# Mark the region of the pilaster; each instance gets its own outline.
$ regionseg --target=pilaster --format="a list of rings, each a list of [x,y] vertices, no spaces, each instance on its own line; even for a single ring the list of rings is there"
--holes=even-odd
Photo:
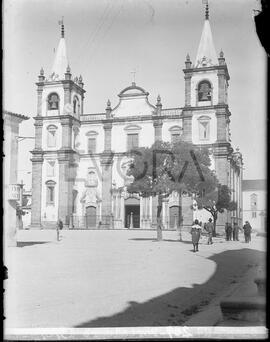
[[[183,140],[188,142],[192,142],[192,111],[186,108],[184,108],[182,112],[183,124]]]
[[[42,148],[42,136],[43,122],[42,118],[35,117],[35,124],[34,122],[35,130],[35,150],[41,150]]]
[[[113,227],[110,227],[110,222],[109,218],[112,212],[112,195],[111,191],[112,183],[112,173],[113,157],[113,153],[110,151],[104,151],[101,155],[100,164],[101,162],[102,174],[102,228],[109,229]]]
[[[71,148],[72,137],[72,133],[73,117],[69,116],[64,116],[66,117],[60,117],[62,128],[62,149]]]
[[[42,178],[43,156],[43,152],[39,150],[34,150],[30,152],[33,154],[31,155],[33,155],[31,159],[32,163],[32,193],[31,216],[31,224],[30,228],[42,229],[41,220],[41,209],[42,187]]]
[[[72,192],[76,175],[77,165],[74,158],[74,152],[71,150],[58,150],[59,177],[59,182],[58,180],[59,188],[58,217],[62,220],[65,228],[68,228],[70,215],[72,211]]]

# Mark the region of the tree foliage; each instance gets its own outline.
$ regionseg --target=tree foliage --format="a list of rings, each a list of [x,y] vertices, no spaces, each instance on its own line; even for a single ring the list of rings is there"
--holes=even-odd
[[[225,209],[229,211],[237,210],[237,203],[231,200],[231,190],[225,185],[218,184],[217,188],[211,191],[205,191],[205,193],[201,193],[196,199],[197,203],[199,209],[204,209],[211,213],[214,223],[214,235],[216,231],[216,222],[218,217],[218,213],[223,213]]]
[[[200,194],[205,189],[213,192],[217,185],[217,180],[214,174],[209,167],[211,162],[210,161],[208,149],[200,149],[196,146],[190,143],[181,141],[177,143],[173,144],[166,142],[158,141],[150,147],[145,147],[139,148],[131,152],[132,160],[127,174],[133,177],[133,181],[127,188],[128,192],[133,193],[137,193],[143,197],[158,196],[157,215],[157,225],[158,239],[162,239],[162,228],[161,217],[162,203],[163,199],[167,197],[174,191],[178,192],[181,197],[183,191],[190,193]]]

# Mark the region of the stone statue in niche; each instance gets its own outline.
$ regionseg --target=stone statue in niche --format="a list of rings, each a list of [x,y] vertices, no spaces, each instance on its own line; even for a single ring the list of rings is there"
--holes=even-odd
[[[86,208],[88,206],[97,206],[97,203],[101,201],[101,198],[97,189],[98,183],[98,181],[95,172],[91,171],[87,173],[87,179],[85,183],[85,186],[86,188],[83,193],[81,198],[81,202],[85,204]]]

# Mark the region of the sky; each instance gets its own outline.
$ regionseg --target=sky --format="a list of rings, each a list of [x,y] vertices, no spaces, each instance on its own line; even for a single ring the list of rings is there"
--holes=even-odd
[[[33,137],[37,104],[36,81],[42,66],[47,77],[51,72],[55,53],[60,37],[59,20],[64,17],[66,43],[69,62],[73,76],[82,75],[86,90],[84,108],[84,113],[93,113],[104,112],[108,98],[111,102],[113,107],[117,105],[120,91],[131,84],[133,77],[132,71],[136,70],[135,79],[137,85],[142,87],[150,93],[149,98],[150,103],[155,104],[157,95],[161,96],[163,108],[184,107],[184,75],[182,69],[188,52],[193,63],[195,61],[204,21],[204,6],[200,0],[5,0],[3,10],[3,50],[4,54],[3,69],[4,73],[3,82],[4,89],[3,98],[4,109],[31,117],[20,125],[20,136]],[[233,148],[239,147],[243,155],[244,164],[243,179],[261,179],[266,177],[266,54],[260,43],[256,33],[254,21],[254,10],[260,10],[260,2],[256,0],[209,0],[210,21],[215,47],[218,54],[223,49],[230,76],[229,87],[229,108],[231,112],[231,135]],[[34,146],[34,139],[25,139],[19,143],[19,155],[18,178],[24,180],[28,189],[31,185],[31,151]]]

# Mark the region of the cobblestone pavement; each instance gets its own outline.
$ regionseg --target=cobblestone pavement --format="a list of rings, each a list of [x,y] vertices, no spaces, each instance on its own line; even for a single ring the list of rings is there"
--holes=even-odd
[[[178,233],[171,231],[163,232],[164,241],[156,242],[156,231],[138,231],[134,230],[104,231],[61,231],[61,241],[56,241],[56,231],[23,231],[18,234],[19,247],[10,247],[6,252],[5,262],[8,267],[8,278],[5,282],[5,328],[56,327],[99,327],[122,326],[158,326],[181,325],[202,307],[217,297],[229,286],[239,281],[250,268],[260,265],[264,268],[265,248],[265,238],[253,236],[250,244],[246,244],[242,235],[239,242],[227,242],[222,238],[214,238],[214,245],[206,245],[207,237],[202,237],[198,252],[193,254],[189,233],[183,233],[183,242],[179,241]]]

